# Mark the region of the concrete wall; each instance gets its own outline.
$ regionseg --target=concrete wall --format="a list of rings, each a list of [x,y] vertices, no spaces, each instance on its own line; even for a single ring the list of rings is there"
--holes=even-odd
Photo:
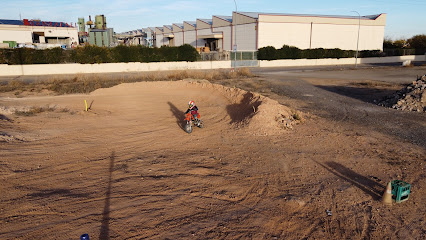
[[[72,74],[85,73],[106,73],[129,72],[156,71],[174,70],[203,69],[227,69],[232,68],[231,61],[207,61],[205,62],[169,62],[147,63],[116,63],[94,64],[51,64],[29,65],[14,65],[0,64],[0,76],[41,75]],[[338,65],[355,65],[355,58],[349,58],[347,59],[308,59],[286,60],[264,61],[259,61],[259,67],[279,67],[302,66]],[[426,61],[426,55],[385,57],[381,58],[368,58],[358,59],[358,63],[362,64],[373,63],[401,63],[407,60],[416,61]]]
[[[298,59],[266,61],[265,60],[259,61],[259,67],[278,67],[301,66],[311,66],[334,65],[355,65],[355,58],[343,58],[339,59]],[[412,55],[408,56],[396,56],[392,57],[370,58],[358,58],[358,64],[386,63],[401,63],[408,60],[415,61],[426,61],[426,55]]]
[[[228,69],[231,68],[231,61],[207,61],[205,62],[168,62],[146,63],[115,63],[93,64],[46,64],[24,65],[14,65],[0,64],[0,76],[15,76],[26,75],[30,76],[35,75],[47,75],[68,74],[91,73],[107,73],[130,72],[157,71],[173,70],[206,69],[220,69],[224,68]]]

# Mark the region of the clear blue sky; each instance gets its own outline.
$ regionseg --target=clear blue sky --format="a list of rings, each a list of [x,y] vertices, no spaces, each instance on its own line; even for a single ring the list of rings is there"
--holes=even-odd
[[[231,15],[235,8],[234,0],[215,0],[211,1],[201,0],[181,0],[177,1],[161,0],[90,0],[83,1],[77,0],[72,1],[50,0],[10,0],[0,3],[0,19],[17,19],[21,18],[34,19],[39,19],[47,21],[77,22],[78,17],[84,17],[87,22],[89,14],[93,20],[95,15],[105,14],[107,21],[107,26],[113,28],[117,32],[123,32],[144,27],[153,27],[188,21],[194,21],[198,18],[209,18],[213,15]],[[355,1],[319,0],[294,0],[290,1],[282,0],[236,0],[238,11],[280,13],[307,14],[336,15],[346,15],[359,16],[354,11],[358,12],[362,15],[369,15],[383,13],[388,13],[385,31],[385,37],[392,39],[408,38],[420,34],[426,34],[426,0],[381,0],[373,1],[361,0]]]

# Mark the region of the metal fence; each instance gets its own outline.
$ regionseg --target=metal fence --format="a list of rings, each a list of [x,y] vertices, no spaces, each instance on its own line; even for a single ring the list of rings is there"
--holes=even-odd
[[[253,60],[257,60],[257,51],[238,51],[236,52],[231,52],[230,57],[231,57],[230,60],[237,61]]]
[[[227,51],[224,51],[220,52],[212,52],[206,53],[204,52],[200,53],[201,59],[201,61],[231,61],[232,68],[233,67],[255,67],[259,66],[259,63],[257,59],[257,51],[241,51],[233,52]]]
[[[201,59],[201,61],[224,61],[228,60],[235,61],[256,60],[257,60],[257,51],[239,51],[235,52],[227,51],[222,51],[220,52],[211,52],[205,53],[207,52],[202,52],[200,53]]]

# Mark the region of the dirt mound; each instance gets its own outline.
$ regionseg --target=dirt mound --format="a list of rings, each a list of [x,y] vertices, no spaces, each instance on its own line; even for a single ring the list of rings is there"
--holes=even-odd
[[[387,97],[378,103],[379,105],[396,109],[401,110],[413,111],[422,112],[426,112],[426,95],[425,91],[426,87],[426,75],[425,75],[412,83],[405,87],[401,90],[392,95]]]
[[[301,113],[298,112],[280,104],[276,101],[256,93],[247,91],[237,88],[231,88],[216,84],[212,84],[205,80],[199,80],[189,79],[182,81],[192,84],[200,86],[203,88],[211,88],[220,93],[225,97],[226,97],[231,104],[226,106],[226,111],[231,119],[229,123],[236,126],[238,128],[244,128],[250,131],[255,135],[270,135],[279,134],[281,130],[291,128],[302,120]]]

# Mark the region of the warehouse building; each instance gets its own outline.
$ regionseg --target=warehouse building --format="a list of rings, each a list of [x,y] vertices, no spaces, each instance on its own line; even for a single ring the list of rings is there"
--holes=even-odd
[[[355,50],[358,44],[359,50],[383,50],[384,31],[386,20],[386,14],[382,14],[366,16],[335,16],[313,15],[281,14],[252,13],[244,12],[234,12],[233,16],[234,32],[235,30],[234,42],[236,42],[239,50],[256,50],[263,47],[272,46],[276,48],[280,48],[284,45],[294,46],[301,49],[322,48],[338,48],[344,50]],[[358,41],[358,32],[359,34],[359,44]]]
[[[78,44],[78,28],[68,23],[36,20],[30,20],[26,19],[22,20],[4,20],[0,19],[0,44],[1,42],[3,47],[5,42],[8,47],[30,47],[43,49],[44,48],[63,46],[70,47]]]
[[[183,44],[189,44],[198,49],[207,48],[213,51],[256,51],[261,47],[272,46],[278,49],[285,45],[293,46],[303,49],[325,48],[329,49],[338,48],[344,50],[383,50],[384,33],[386,22],[386,14],[382,14],[363,16],[339,16],[317,15],[259,13],[253,12],[233,12],[232,16],[212,16],[212,19],[196,19],[196,21],[185,21],[181,24],[166,25],[155,28],[155,46],[160,47],[164,45],[171,46],[179,46]]]

